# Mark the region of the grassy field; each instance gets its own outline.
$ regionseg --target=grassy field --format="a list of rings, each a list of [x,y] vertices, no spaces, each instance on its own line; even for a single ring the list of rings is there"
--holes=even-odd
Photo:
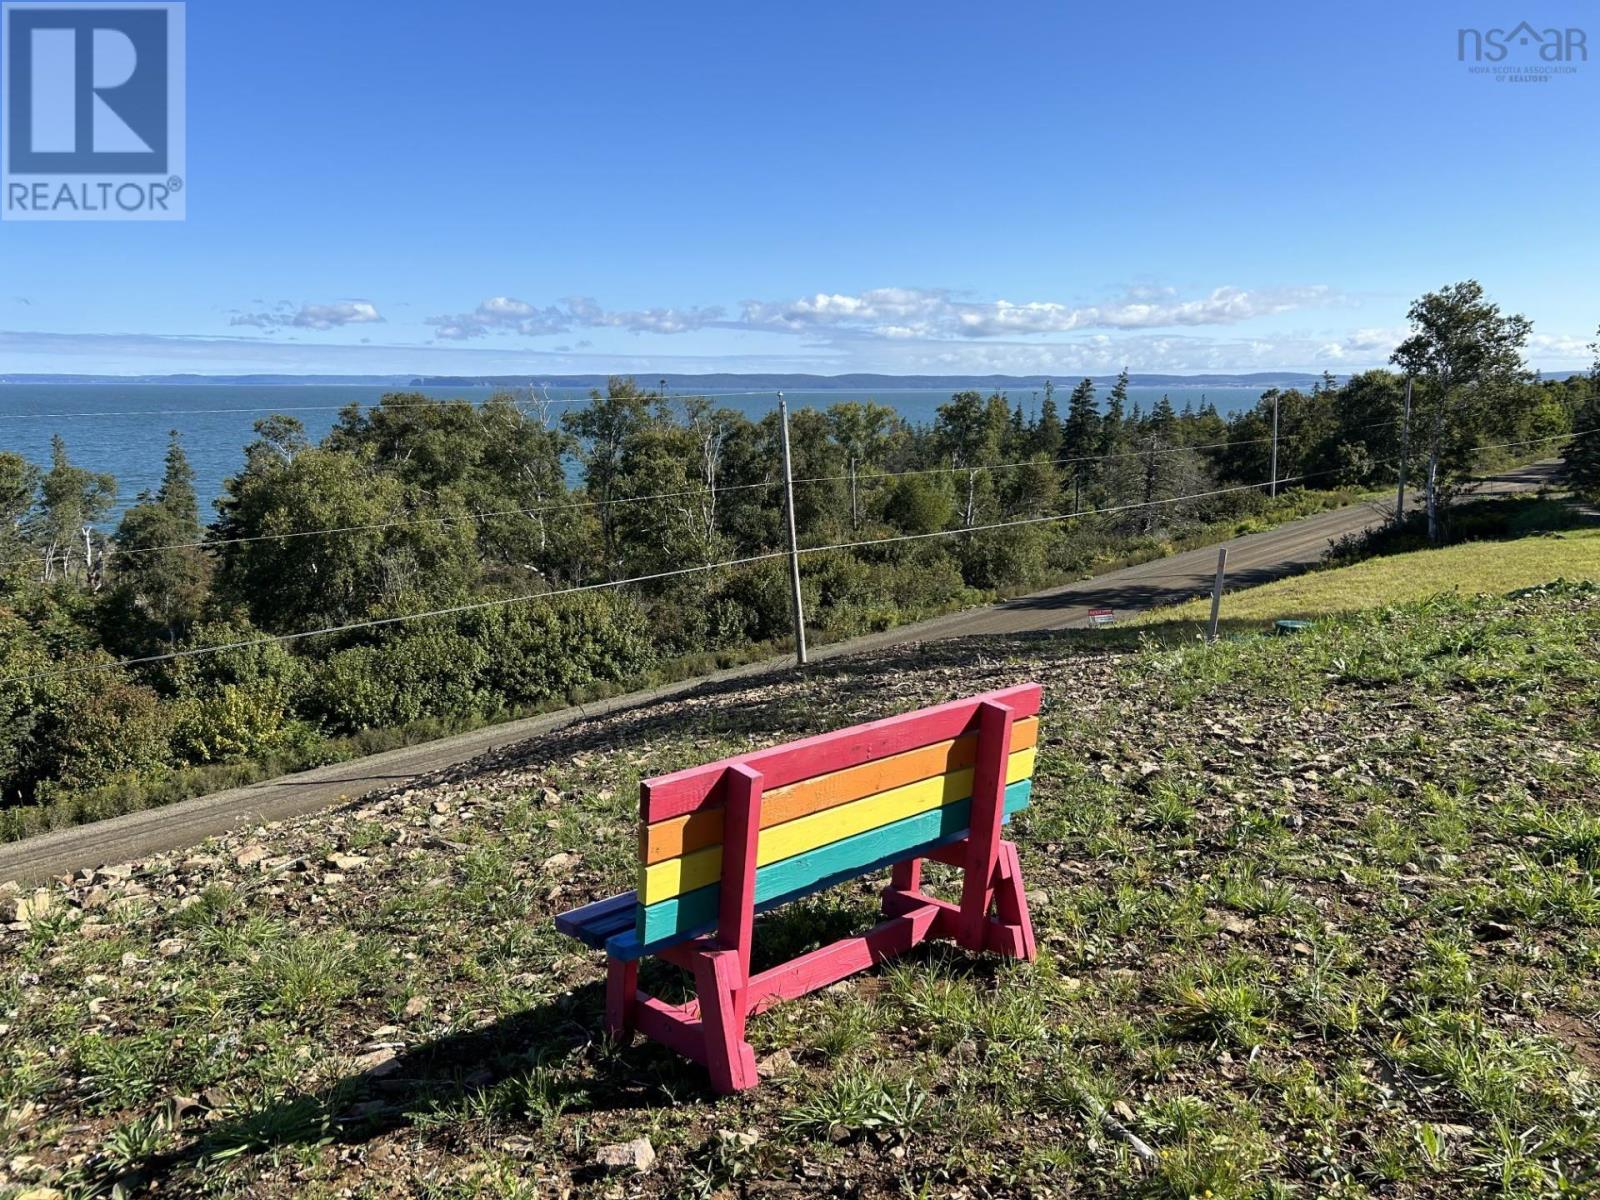
[[[1523,1197],[1594,1194],[1600,1183],[1600,588],[1573,584],[1506,599],[1443,597],[1322,622],[1306,636],[1120,650],[1091,635],[960,640],[829,662],[800,677],[721,691],[591,722],[425,785],[12,899],[24,909],[0,936],[0,1194],[299,1197],[800,1196]],[[629,886],[636,780],[730,752],[1029,678],[1046,687],[1034,805],[1015,824],[1042,954],[1031,967],[935,947],[754,1019],[749,1033],[770,1079],[740,1098],[713,1098],[700,1072],[654,1046],[604,1040],[600,958],[553,932],[551,914]],[[864,882],[761,919],[758,955],[767,962],[873,921],[873,883]],[[659,1157],[647,1175],[605,1176],[597,1146],[647,1136]]]
[[[1508,541],[1476,542],[1378,557],[1334,570],[1313,572],[1224,596],[1222,615],[1230,626],[1255,625],[1281,618],[1316,618],[1420,600],[1444,592],[1502,594],[1556,579],[1600,581],[1600,528],[1539,534]],[[1202,599],[1141,614],[1128,624],[1138,626],[1184,623],[1200,626],[1209,619],[1210,600]]]

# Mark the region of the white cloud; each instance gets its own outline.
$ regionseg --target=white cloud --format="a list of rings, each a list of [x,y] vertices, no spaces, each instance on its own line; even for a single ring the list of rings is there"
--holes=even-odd
[[[676,334],[704,328],[721,320],[724,311],[715,307],[696,307],[685,309],[659,308],[637,311],[608,311],[586,296],[569,298],[542,308],[505,295],[483,300],[471,313],[429,318],[426,323],[434,328],[440,340],[470,340],[498,333],[537,336],[567,333],[575,328],[618,328],[638,333]]]
[[[1170,289],[1138,288],[1116,301],[1092,305],[1072,305],[1056,301],[960,300],[944,289],[881,288],[853,295],[821,293],[787,302],[747,301],[743,309],[742,322],[747,327],[789,332],[827,332],[896,338],[915,337],[984,338],[1067,333],[1087,329],[1131,329],[1223,325],[1334,302],[1336,294],[1324,284],[1252,291],[1235,287],[1219,287],[1201,297],[1179,301]]]
[[[384,320],[374,304],[365,300],[347,300],[324,304],[305,304],[297,307],[289,302],[281,302],[272,308],[253,312],[237,312],[228,323],[233,326],[253,327],[271,331],[288,327],[324,330],[358,324],[377,323]]]
[[[1352,330],[1322,344],[1316,351],[1315,358],[1335,363],[1356,362],[1368,364],[1387,362],[1394,350],[1410,333],[1405,326],[1382,328],[1367,328]]]
[[[470,313],[429,318],[437,339],[457,341],[504,333],[531,337],[568,333],[578,329],[616,328],[631,332],[674,335],[712,328],[805,335],[831,341],[878,339],[901,341],[948,338],[976,340],[1023,336],[1047,336],[1093,329],[1151,329],[1231,325],[1261,317],[1339,302],[1339,297],[1325,284],[1254,290],[1224,286],[1196,298],[1180,299],[1172,288],[1138,287],[1116,300],[1102,304],[1072,305],[1055,301],[969,300],[939,288],[883,287],[853,293],[822,292],[783,301],[746,300],[732,319],[718,306],[609,310],[590,297],[570,297],[543,308],[505,295],[484,300]]]

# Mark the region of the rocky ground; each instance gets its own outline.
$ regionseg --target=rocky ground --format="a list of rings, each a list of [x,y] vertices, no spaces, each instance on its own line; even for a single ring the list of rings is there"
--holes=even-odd
[[[844,659],[762,686],[737,685],[599,720],[330,813],[0,896],[0,1196],[114,1195],[385,1196],[1150,1194],[1180,1196],[1579,1194],[1600,1187],[1600,889],[1600,594],[1579,586],[1502,601],[1438,601],[1331,623],[1307,636],[1174,648],[1081,636],[966,639]],[[600,1035],[601,957],[554,933],[552,914],[631,886],[637,780],[725,754],[1030,678],[1046,693],[1034,807],[1014,823],[1043,953],[1035,966],[1007,964],[936,947],[755,1019],[750,1032],[767,1082],[740,1098],[713,1098],[700,1072],[652,1045],[613,1046]],[[757,944],[768,962],[872,923],[874,883],[863,882],[763,918]],[[684,983],[664,969],[646,980],[669,996]]]

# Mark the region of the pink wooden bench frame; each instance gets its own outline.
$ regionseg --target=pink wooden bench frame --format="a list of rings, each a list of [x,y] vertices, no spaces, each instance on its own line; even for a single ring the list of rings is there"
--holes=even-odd
[[[970,950],[1033,961],[1036,949],[1016,846],[1000,837],[1013,720],[1038,712],[1040,688],[1029,684],[811,738],[642,783],[641,816],[647,822],[695,810],[718,787],[724,796],[723,866],[716,931],[656,950],[656,955],[688,972],[695,982],[696,999],[672,1005],[638,989],[638,959],[608,958],[605,1025],[608,1033],[626,1044],[636,1031],[707,1067],[714,1090],[726,1094],[753,1087],[758,1081],[753,1051],[745,1037],[747,1019],[779,1002],[819,990],[934,938],[946,938]],[[922,856],[894,862],[890,884],[882,894],[883,921],[863,935],[843,939],[762,972],[750,974],[762,791],[968,733],[975,727],[979,735],[969,830],[965,838],[929,851],[925,857],[963,869],[961,899],[956,905],[922,893]]]

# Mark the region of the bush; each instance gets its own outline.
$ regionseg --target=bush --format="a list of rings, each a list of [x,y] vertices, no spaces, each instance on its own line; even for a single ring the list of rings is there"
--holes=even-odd
[[[450,628],[435,626],[407,632],[378,644],[353,647],[330,655],[316,675],[309,709],[334,732],[353,732],[367,727],[404,725],[426,716],[475,714],[485,710],[479,676],[489,657],[483,646]]]
[[[1015,589],[1043,581],[1048,575],[1048,550],[1050,535],[1046,527],[1035,525],[974,532],[956,540],[963,578],[974,587],[993,591]]]
[[[482,672],[482,691],[499,705],[527,705],[565,696],[596,683],[622,681],[646,671],[656,660],[646,615],[636,602],[620,594],[596,592],[483,610],[467,615],[462,625],[486,659]]]
[[[331,655],[317,673],[308,710],[336,732],[409,724],[425,717],[458,718],[484,716],[565,696],[598,683],[615,682],[640,674],[655,658],[642,611],[625,596],[590,594],[476,610],[450,621],[412,628],[376,644],[351,647]]]
[[[178,700],[173,731],[173,750],[185,760],[194,763],[227,762],[275,751],[310,734],[305,724],[292,720],[292,696],[285,681],[268,679],[246,684],[226,684],[204,696]]]
[[[121,671],[99,668],[45,679],[37,695],[39,704],[31,749],[21,766],[19,782],[40,797],[98,786],[120,774],[149,772],[169,765],[172,715],[153,690],[129,680]],[[111,661],[106,655],[68,661],[62,665],[69,669]]]

